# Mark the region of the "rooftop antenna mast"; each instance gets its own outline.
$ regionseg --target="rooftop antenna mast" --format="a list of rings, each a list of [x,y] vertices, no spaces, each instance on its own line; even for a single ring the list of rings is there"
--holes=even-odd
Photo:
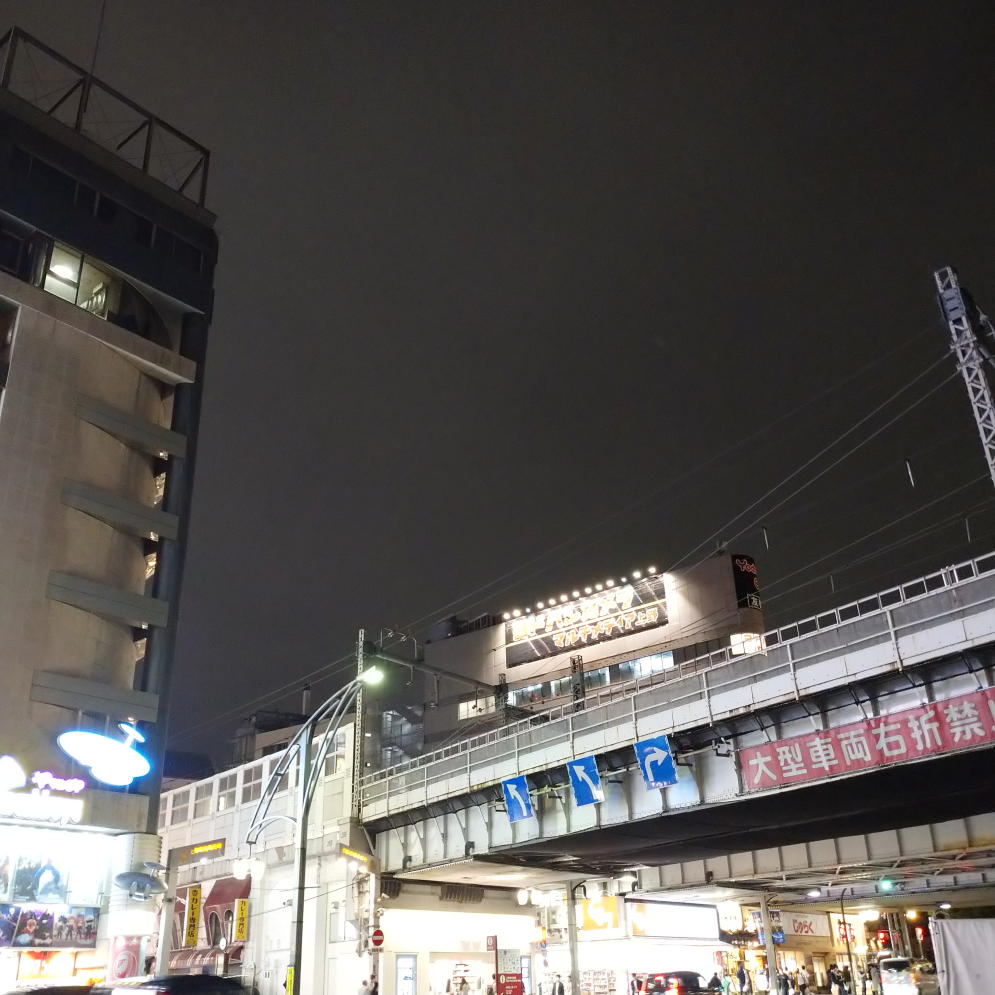
[[[995,486],[995,400],[986,367],[992,360],[991,354],[984,341],[983,334],[995,339],[995,331],[990,320],[978,309],[967,290],[961,287],[957,274],[952,267],[945,267],[934,272],[940,309],[951,336],[952,347],[958,367],[963,376],[980,436],[983,450],[991,478]]]

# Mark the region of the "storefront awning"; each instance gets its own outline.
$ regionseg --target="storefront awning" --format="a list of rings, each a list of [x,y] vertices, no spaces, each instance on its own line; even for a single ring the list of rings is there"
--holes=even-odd
[[[169,960],[169,970],[188,970],[201,968],[208,964],[214,964],[219,957],[226,956],[229,965],[241,963],[243,954],[244,944],[240,942],[231,945],[223,952],[219,946],[175,950],[170,953]]]
[[[204,903],[205,908],[212,906],[233,906],[237,900],[248,898],[251,890],[251,876],[243,879],[231,877],[218,878],[213,884]]]

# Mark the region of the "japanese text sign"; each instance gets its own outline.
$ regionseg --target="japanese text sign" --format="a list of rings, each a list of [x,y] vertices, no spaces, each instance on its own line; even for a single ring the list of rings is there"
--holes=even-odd
[[[249,914],[249,903],[248,899],[236,899],[234,938],[237,942],[247,940],[248,936]]]
[[[198,938],[201,910],[202,889],[200,885],[191,885],[187,892],[186,899],[186,913],[184,943],[184,947],[196,947],[198,943]]]
[[[590,596],[559,604],[550,603],[546,608],[512,619],[505,624],[506,664],[512,666],[630,633],[667,624],[666,599],[663,575],[651,575]]]
[[[833,728],[743,749],[738,752],[745,791],[755,791],[855,772],[995,742],[995,688],[980,691]]]

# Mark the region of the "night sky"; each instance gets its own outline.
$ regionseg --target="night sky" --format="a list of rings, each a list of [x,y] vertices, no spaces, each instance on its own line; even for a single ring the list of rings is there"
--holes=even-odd
[[[220,261],[174,693],[173,746],[226,756],[234,721],[260,704],[294,706],[300,695],[252,700],[335,661],[352,647],[357,626],[423,626],[439,616],[507,610],[639,567],[695,561],[722,539],[758,557],[771,622],[784,622],[995,546],[995,504],[963,385],[954,372],[932,294],[932,270],[946,263],[995,312],[994,6],[990,3],[767,3],[277,2],[273,0],[109,0],[96,74],[213,150],[208,205],[219,214]],[[0,25],[17,24],[79,62],[90,63],[98,0],[5,0]],[[728,522],[936,361],[940,364],[734,525]],[[895,422],[797,496],[789,494],[895,417]],[[345,671],[336,665],[315,688],[329,692]]]

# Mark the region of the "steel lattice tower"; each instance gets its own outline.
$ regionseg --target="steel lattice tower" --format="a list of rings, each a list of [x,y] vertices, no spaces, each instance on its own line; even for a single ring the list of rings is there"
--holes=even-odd
[[[992,334],[992,323],[975,305],[969,293],[961,288],[957,274],[952,267],[945,267],[934,272],[940,308],[950,333],[953,351],[965,382],[980,436],[989,472],[995,485],[995,400],[985,367],[991,358],[979,335],[982,330]]]

